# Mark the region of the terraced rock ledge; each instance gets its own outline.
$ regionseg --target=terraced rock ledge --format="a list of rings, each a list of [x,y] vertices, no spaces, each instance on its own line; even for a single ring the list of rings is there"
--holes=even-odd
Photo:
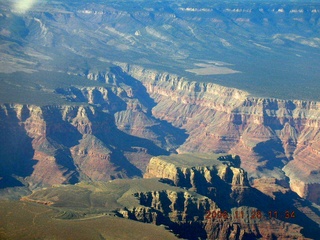
[[[314,236],[312,231],[320,222],[310,220],[305,213],[299,210],[298,203],[304,204],[313,214],[316,210],[288,189],[284,192],[279,185],[275,184],[279,188],[273,187],[270,191],[277,195],[275,199],[250,186],[246,172],[238,166],[241,160],[238,156],[209,154],[181,154],[177,155],[155,157],[151,159],[143,179],[114,180],[107,182],[94,182],[88,183],[82,182],[75,185],[63,185],[36,191],[22,200],[46,204],[50,202],[50,207],[59,209],[65,212],[60,218],[87,218],[100,216],[101,214],[121,217],[147,223],[152,223],[158,225],[164,225],[178,236],[187,239],[238,239],[259,238],[270,239],[275,238],[290,239]],[[280,213],[290,209],[297,217],[288,220],[283,216],[268,216],[268,209],[276,209]]]

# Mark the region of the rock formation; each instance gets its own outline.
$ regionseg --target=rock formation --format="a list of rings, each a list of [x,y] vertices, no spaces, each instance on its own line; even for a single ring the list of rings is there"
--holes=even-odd
[[[179,154],[181,155],[165,157],[153,157],[147,167],[144,178],[161,178],[170,180],[173,185],[188,189],[209,197],[221,206],[232,205],[237,206],[244,205],[249,198],[250,194],[250,186],[248,181],[246,172],[242,169],[235,166],[240,163],[239,157],[225,156],[205,155],[201,156],[195,155],[189,155]]]
[[[27,161],[22,163],[28,165],[23,168],[28,170],[23,174],[6,171],[12,175],[26,177],[31,175],[34,166],[35,172],[31,178],[33,182],[45,182],[50,185],[65,182],[76,182],[78,178],[97,180],[139,175],[144,171],[150,157],[168,152],[204,152],[237,154],[242,158],[241,166],[249,173],[249,180],[265,176],[275,178],[284,184],[289,183],[292,190],[315,203],[319,203],[319,171],[320,167],[318,145],[319,118],[318,102],[291,100],[267,99],[251,97],[246,92],[209,83],[191,82],[172,74],[158,72],[131,65],[116,63],[121,67],[114,67],[104,73],[88,72],[85,77],[112,85],[101,87],[75,87],[55,89],[56,93],[69,101],[68,105],[48,106],[40,106],[21,104],[2,104],[1,117],[1,144],[6,145],[15,145],[16,150],[10,147],[1,149],[1,155],[14,157],[18,163],[24,154],[19,144],[28,146]],[[119,163],[123,170],[113,172]],[[112,162],[112,159],[123,159],[118,163]],[[11,185],[15,185],[15,180],[11,177]],[[10,168],[10,163],[6,163],[4,168]],[[54,177],[50,177],[51,173],[58,173]],[[53,164],[56,160],[63,164]],[[122,142],[123,138],[131,141]],[[14,156],[10,151],[17,152]],[[91,166],[94,161],[97,166]]]
[[[268,239],[294,239],[306,237],[314,237],[317,232],[314,227],[317,226],[317,220],[311,220],[307,217],[315,213],[310,204],[304,204],[304,209],[309,208],[309,214],[299,210],[294,206],[293,201],[300,199],[295,195],[284,195],[291,190],[283,191],[283,194],[272,190],[278,198],[273,199],[251,187],[248,183],[245,172],[234,165],[236,158],[231,156],[203,155],[184,155],[177,155],[156,157],[152,159],[145,174],[146,177],[162,176],[166,178],[159,178],[123,180],[115,180],[107,182],[82,182],[75,185],[63,185],[34,191],[30,196],[24,197],[20,200],[34,202],[64,210],[63,218],[82,218],[94,216],[98,214],[113,215],[138,221],[160,225],[164,225],[180,237],[187,239],[255,239],[259,238]],[[285,209],[290,209],[291,219],[284,217]],[[198,159],[196,166],[188,165]],[[272,209],[277,212],[269,213]]]
[[[144,175],[145,178],[149,178],[158,177],[163,182],[196,192],[213,200],[224,214],[219,215],[217,208],[213,209],[210,214],[205,218],[213,221],[206,221],[204,228],[206,231],[208,239],[238,239],[257,238],[261,237],[265,239],[280,238],[288,239],[293,238],[299,238],[302,228],[291,223],[307,226],[304,231],[308,235],[314,237],[320,221],[316,216],[317,209],[313,209],[311,205],[305,203],[288,188],[280,185],[285,185],[275,179],[261,179],[255,180],[254,188],[250,186],[246,173],[243,169],[238,167],[241,159],[237,156],[226,155],[198,154],[180,154],[176,155],[153,157],[150,162]],[[308,225],[304,224],[308,221]],[[213,216],[216,218],[209,218]]]
[[[122,70],[143,83],[147,91],[157,104],[152,110],[153,115],[158,118],[167,121],[180,128],[186,129],[189,135],[187,139],[178,149],[178,153],[191,152],[230,153],[239,155],[242,159],[241,166],[248,172],[250,179],[257,178],[262,176],[273,177],[283,181],[288,178],[291,188],[300,195],[318,203],[319,196],[317,190],[319,186],[320,153],[319,146],[319,128],[320,106],[318,102],[309,101],[273,99],[252,97],[246,92],[235,89],[223,87],[212,83],[204,83],[188,81],[176,75],[149,70],[136,66],[118,63]]]
[[[149,102],[144,98],[142,104],[135,95],[128,96],[126,90],[130,87],[122,83],[122,88],[114,86],[104,87],[92,87],[56,89],[57,94],[68,100],[64,105],[46,105],[40,106],[25,104],[0,104],[0,142],[1,146],[0,153],[1,160],[0,164],[1,174],[0,186],[5,187],[22,185],[19,181],[29,185],[31,189],[41,186],[48,186],[63,183],[75,183],[81,180],[107,180],[117,178],[125,178],[135,176],[141,176],[151,156],[168,153],[168,151],[174,151],[175,147],[182,140],[176,140],[183,138],[183,132],[167,123],[164,123],[151,116]],[[177,134],[178,137],[173,136],[180,131],[182,134]]]
[[[19,143],[27,145],[31,151],[41,145],[55,152],[59,148],[59,157],[69,164],[66,168],[53,167],[50,163],[57,156],[36,150],[28,159],[47,159],[43,162],[39,161],[35,168],[43,169],[46,165],[46,172],[62,172],[51,179],[42,180],[51,184],[64,182],[71,178],[76,179],[79,174],[93,180],[131,176],[143,172],[150,156],[170,152],[208,152],[217,153],[221,152],[240,155],[242,160],[241,165],[248,173],[250,180],[264,176],[276,178],[284,184],[289,183],[292,190],[302,196],[319,204],[319,155],[317,148],[319,126],[318,119],[318,102],[255,98],[250,96],[246,92],[209,83],[191,82],[172,74],[158,72],[116,62],[121,68],[115,67],[104,73],[89,72],[86,76],[112,85],[108,87],[76,87],[56,89],[56,92],[74,104],[58,106],[38,106],[18,104],[2,104],[2,141],[4,145],[16,142],[17,150]],[[117,158],[122,160],[124,166],[134,165],[129,172],[111,173],[113,167],[101,162],[83,175],[78,165],[84,168],[98,156],[107,161]],[[110,145],[114,140],[110,140],[111,135],[118,136],[115,140],[124,151]],[[9,148],[1,149],[3,156],[11,155]],[[34,174],[34,182],[41,181],[41,174]],[[131,138],[129,146],[118,139]],[[98,147],[90,152],[94,155],[88,156],[87,152],[90,147]],[[32,172],[33,160],[26,169]],[[19,141],[14,141],[13,136],[19,136]],[[18,150],[15,159],[22,153]],[[27,172],[23,177],[30,176]],[[48,179],[50,174],[44,174]],[[139,170],[133,170],[136,166]]]

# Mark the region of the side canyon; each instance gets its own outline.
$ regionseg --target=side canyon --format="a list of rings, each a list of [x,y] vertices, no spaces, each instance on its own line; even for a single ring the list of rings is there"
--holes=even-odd
[[[189,135],[185,142],[176,150],[180,153],[189,152],[227,153],[241,156],[241,165],[248,173],[250,179],[265,177],[274,177],[285,185],[290,184],[291,189],[301,196],[319,204],[320,154],[320,138],[319,131],[320,103],[312,101],[286,100],[255,97],[246,92],[209,83],[203,83],[188,81],[175,75],[148,70],[135,66],[130,66],[123,64],[119,64],[125,72],[141,81],[157,104],[152,110],[155,117],[170,122],[175,126],[186,130]]]
[[[319,121],[320,114],[318,102],[261,98],[254,97],[243,91],[213,84],[189,81],[172,74],[159,72],[121,63],[114,63],[118,65],[105,71],[73,72],[90,80],[107,84],[106,86],[84,87],[72,86],[53,90],[55,94],[61,96],[66,100],[66,104],[37,106],[33,104],[18,104],[6,103],[1,105],[1,145],[6,147],[1,148],[1,156],[7,161],[2,161],[1,185],[16,185],[18,181],[26,182],[31,189],[42,186],[64,183],[75,183],[82,180],[104,180],[137,176],[142,176],[151,156],[191,152],[235,154],[241,156],[241,167],[248,172],[250,182],[263,177],[276,179],[285,187],[289,187],[300,196],[318,204],[320,200],[319,181],[320,168]]]

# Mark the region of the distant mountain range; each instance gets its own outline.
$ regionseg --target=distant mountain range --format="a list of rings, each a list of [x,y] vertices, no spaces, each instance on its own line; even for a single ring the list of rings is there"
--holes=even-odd
[[[171,1],[166,2],[128,1],[109,1],[105,3],[97,1],[79,1],[72,3],[60,1],[36,2],[26,13],[19,13],[12,2],[3,2],[1,9],[1,35],[2,72],[10,72],[29,69],[58,70],[77,73],[93,68],[104,69],[106,61],[120,61],[162,71],[166,71],[187,77],[191,80],[213,82],[247,91],[256,96],[272,97],[287,99],[319,100],[318,88],[319,84],[318,78],[320,71],[317,64],[320,56],[319,23],[320,8],[318,2],[260,1],[255,2],[247,1],[238,2],[216,1]],[[198,71],[189,70],[204,67],[208,68]]]

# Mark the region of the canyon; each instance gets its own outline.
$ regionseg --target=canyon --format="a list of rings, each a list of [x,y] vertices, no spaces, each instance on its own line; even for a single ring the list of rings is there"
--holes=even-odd
[[[180,238],[189,239],[254,239],[258,238],[271,239],[315,238],[320,221],[319,217],[315,217],[318,210],[293,193],[289,188],[284,188],[275,182],[269,181],[267,193],[274,193],[277,197],[273,198],[258,190],[250,185],[245,171],[237,166],[240,160],[238,156],[207,154],[176,154],[169,156],[158,156],[151,159],[143,179],[117,179],[106,182],[82,182],[75,185],[59,185],[34,191],[31,195],[21,198],[23,202],[31,203],[35,202],[55,209],[61,212],[55,217],[66,222],[76,218],[84,220],[92,218],[98,218],[102,216],[116,216],[142,222],[165,226]],[[270,216],[271,209],[277,209],[278,215]]]
[[[0,156],[6,160],[1,162],[3,187],[6,187],[6,181],[15,186],[17,180],[12,177],[13,175],[23,178],[31,190],[39,186],[50,186],[54,184],[69,183],[75,183],[81,180],[107,180],[117,178],[125,178],[142,175],[150,156],[168,153],[167,149],[173,149],[178,140],[172,135],[182,131],[167,124],[163,124],[148,113],[148,109],[137,99],[128,96],[132,90],[128,85],[121,87],[95,87],[78,89],[74,87],[70,89],[58,89],[56,94],[60,94],[72,100],[70,105],[53,105],[39,106],[24,104],[1,104],[1,147]],[[131,132],[119,131],[124,128],[128,128]],[[76,104],[78,100],[87,102],[80,104]],[[128,125],[128,119],[130,122],[133,126]]]
[[[18,159],[22,156],[29,156],[29,161],[21,162],[26,170],[24,174],[33,188],[42,183],[49,184],[76,182],[81,179],[102,180],[127,177],[142,176],[151,156],[162,154],[191,152],[224,153],[239,155],[242,159],[241,166],[248,172],[250,181],[263,177],[274,177],[285,186],[289,185],[298,195],[319,204],[319,171],[320,167],[319,156],[319,103],[311,101],[268,99],[252,97],[246,92],[209,83],[190,82],[173,74],[159,72],[116,62],[119,66],[112,67],[108,73],[90,72],[85,77],[110,84],[116,82],[112,86],[56,89],[56,94],[61,95],[69,101],[68,105],[54,106],[38,106],[22,104],[2,104],[1,113],[2,145],[7,147],[1,149],[1,155]],[[11,163],[3,163],[3,169],[8,168],[7,173],[19,176],[19,169],[12,166],[19,160],[11,160]],[[14,174],[10,169],[10,165],[18,171]],[[28,146],[29,152],[23,153],[27,149],[20,146]],[[80,106],[71,106],[80,102]]]
[[[217,153],[221,152],[239,155],[243,160],[240,165],[247,171],[252,179],[264,176],[272,176],[281,181],[289,183],[291,188],[301,196],[309,199],[319,204],[319,179],[318,171],[320,167],[319,130],[319,102],[309,101],[270,99],[266,98],[256,98],[251,96],[246,92],[209,83],[190,82],[178,76],[148,70],[138,67],[119,64],[125,72],[134,77],[141,80],[150,95],[158,104],[152,109],[152,113],[159,119],[168,121],[177,127],[185,129],[189,135],[185,142],[176,150],[180,153],[187,152],[206,152]]]
[[[54,226],[60,226],[58,221],[68,219],[71,228],[76,229],[83,225],[77,222],[108,224],[113,219],[124,218],[163,226],[151,229],[172,238],[203,239],[317,239],[320,220],[320,134],[319,62],[320,50],[319,32],[320,6],[317,2],[267,1],[243,2],[205,1],[201,3],[189,1],[167,2],[125,1],[80,1],[71,3],[66,1],[36,1],[23,5],[11,0],[0,5],[0,211],[10,218],[9,206],[16,206],[22,213],[13,220],[16,224],[33,216],[33,226],[39,215],[47,222],[46,211]],[[22,236],[2,229],[15,229],[6,221],[0,221],[0,237],[18,239]],[[108,234],[100,228],[95,228],[94,233],[97,239],[105,239]],[[130,230],[130,221],[122,221]],[[34,238],[45,236],[35,232]]]
[[[314,142],[305,138],[305,130],[317,132],[317,123],[311,114],[315,116],[317,103],[271,99],[255,99],[245,92],[212,84],[191,82],[177,76],[119,63],[105,73],[89,71],[85,77],[94,82],[99,82],[107,85],[84,87],[75,86],[56,89],[51,93],[64,98],[65,104],[57,105],[1,104],[1,146],[1,156],[8,160],[1,163],[2,198],[14,198],[71,211],[66,213],[67,218],[82,217],[88,214],[100,214],[106,211],[119,217],[166,226],[180,237],[191,239],[198,237],[205,239],[284,238],[288,239],[305,236],[314,239],[314,229],[318,228],[319,222],[318,207],[310,202],[317,203],[317,174],[312,167],[302,173],[295,167],[291,172],[285,167],[296,162],[302,140]],[[87,203],[87,189],[95,186],[99,189],[105,182],[120,178],[142,178],[151,178],[149,183],[144,180],[127,180],[110,188],[131,189],[127,194],[114,192],[104,201],[100,197]],[[205,219],[207,212],[226,212],[230,218],[209,221]],[[270,211],[294,213],[295,218],[270,218]],[[247,213],[240,222],[233,217],[237,213]],[[305,186],[302,192],[297,191],[294,180]],[[93,213],[85,209],[94,202]],[[118,198],[124,203],[119,206],[114,204]],[[251,216],[259,211],[259,221]],[[303,158],[305,169],[308,162],[310,158]],[[267,142],[268,148],[258,148]],[[184,155],[185,151],[199,154]],[[109,187],[104,188],[105,194],[109,194]],[[107,210],[100,202],[106,201]],[[203,153],[219,154],[209,156]],[[313,171],[309,178],[308,171]],[[14,143],[15,148],[8,147]],[[169,190],[173,186],[178,188]],[[74,198],[78,204],[74,205]]]

